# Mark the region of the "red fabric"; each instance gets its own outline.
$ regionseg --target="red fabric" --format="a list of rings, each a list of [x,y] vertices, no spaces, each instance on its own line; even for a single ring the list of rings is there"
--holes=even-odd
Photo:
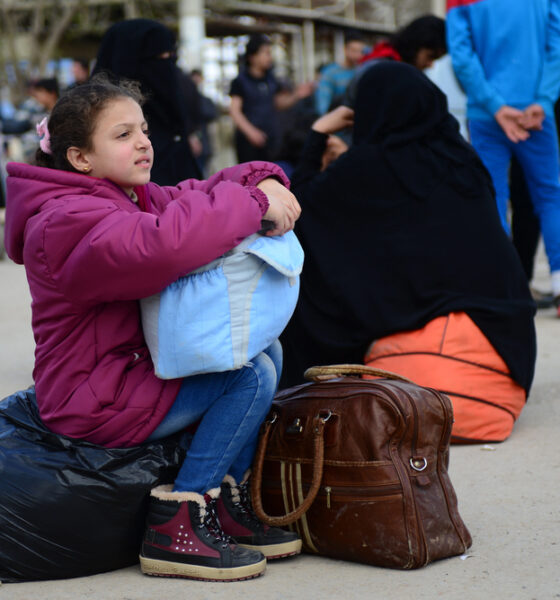
[[[151,213],[152,211],[152,207],[150,197],[147,191],[145,186],[140,186],[133,189],[136,194],[138,199],[138,205],[141,211]]]
[[[287,183],[283,170],[269,163],[256,162],[225,169],[206,181],[188,180],[173,188],[147,184],[138,197],[151,212],[143,212],[122,190],[110,182],[85,175],[15,163],[8,164],[5,248],[13,261],[25,265],[32,298],[32,325],[36,343],[34,379],[41,418],[52,431],[111,447],[135,445],[145,440],[165,416],[179,389],[180,380],[157,380],[141,329],[138,299],[157,293],[180,276],[215,259],[261,227],[262,211],[247,187],[272,174]]]
[[[455,421],[452,432],[452,441],[502,441],[509,436],[526,400],[525,390],[511,379],[506,364],[482,333],[466,313],[456,312],[433,320],[420,330],[399,333],[377,340],[370,349],[365,360],[367,365],[398,373],[411,379],[420,385],[437,389],[447,394],[452,401]]]
[[[450,9],[462,6],[466,6],[472,4],[482,1],[483,0],[447,0],[447,10],[449,11]]]
[[[360,63],[364,63],[371,60],[375,59],[386,58],[392,59],[401,62],[402,58],[398,52],[391,46],[389,42],[385,41],[382,41],[375,45],[371,52],[365,55],[360,61]]]
[[[219,520],[223,530],[226,534],[234,537],[251,536],[255,533],[244,525],[236,520],[231,516],[224,503],[222,496],[221,495],[217,502],[216,506]]]
[[[198,537],[195,531],[199,524],[193,524],[189,512],[188,501],[180,502],[180,506],[175,516],[165,523],[149,522],[148,528],[161,534],[164,540],[170,542],[166,545],[157,542],[143,541],[146,545],[183,556],[195,556],[206,559],[211,558],[220,558],[220,551],[205,543]]]

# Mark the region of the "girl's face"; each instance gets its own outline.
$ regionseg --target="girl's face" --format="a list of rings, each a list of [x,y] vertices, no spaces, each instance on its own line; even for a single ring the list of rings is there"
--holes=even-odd
[[[87,161],[88,174],[95,177],[108,179],[122,188],[129,196],[134,186],[146,184],[150,178],[150,172],[153,162],[153,150],[148,135],[147,125],[141,108],[133,99],[126,97],[122,97],[112,101],[99,113],[92,137],[92,150],[84,153],[84,157]]]

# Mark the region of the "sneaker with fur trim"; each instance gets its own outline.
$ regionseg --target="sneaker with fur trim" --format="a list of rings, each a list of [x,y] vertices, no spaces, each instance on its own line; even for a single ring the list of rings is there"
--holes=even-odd
[[[266,525],[257,518],[253,511],[249,491],[249,483],[246,477],[241,484],[237,484],[234,478],[227,474],[221,486],[221,494],[217,504],[218,517],[225,533],[233,538],[238,545],[249,549],[261,551],[268,560],[292,556],[301,553],[302,542],[297,533]]]
[[[172,492],[172,485],[162,485],[151,490],[149,513],[140,555],[140,561],[142,572],[149,575],[186,578],[209,581],[235,581],[253,578],[262,574],[266,567],[266,560],[262,553],[238,546],[223,532],[216,514],[216,501],[220,492],[219,488],[210,490],[204,495],[192,492]]]

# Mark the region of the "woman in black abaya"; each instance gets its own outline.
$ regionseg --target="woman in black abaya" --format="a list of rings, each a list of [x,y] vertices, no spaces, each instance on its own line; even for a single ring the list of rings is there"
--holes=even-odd
[[[299,301],[293,318],[281,338],[284,349],[284,368],[281,388],[303,382],[303,371],[311,365],[342,363],[362,363],[372,341],[401,332],[417,331],[438,317],[458,312],[466,313],[505,363],[514,382],[528,392],[533,377],[536,352],[533,304],[519,259],[499,223],[491,179],[472,147],[461,138],[456,121],[448,112],[445,96],[418,69],[399,63],[381,62],[364,74],[358,89],[354,113],[344,106],[314,122],[300,163],[292,178],[292,189],[302,206],[302,215],[295,228],[306,254]],[[353,146],[322,172],[321,160],[330,134],[346,126],[354,121]]]
[[[176,41],[173,32],[158,22],[147,19],[131,19],[116,23],[105,32],[98,53],[94,73],[104,71],[118,78],[132,79],[140,82],[142,91],[147,98],[143,108],[148,124],[155,157],[150,179],[160,185],[174,185],[187,178],[202,178],[190,147],[188,137],[195,127],[196,115],[192,114],[194,99],[198,98],[194,85],[176,64]]]

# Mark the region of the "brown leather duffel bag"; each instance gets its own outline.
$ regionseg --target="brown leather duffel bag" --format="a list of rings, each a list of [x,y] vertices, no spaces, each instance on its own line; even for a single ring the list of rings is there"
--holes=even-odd
[[[435,560],[464,553],[471,544],[471,537],[458,512],[456,496],[447,472],[449,443],[453,418],[451,402],[445,395],[431,389],[423,388],[398,375],[359,365],[332,365],[308,369],[305,376],[315,381],[282,391],[276,397],[268,420],[264,423],[251,479],[252,502],[257,516],[264,522],[297,530],[302,537],[304,551],[336,558],[386,567],[409,569],[421,567]],[[381,376],[385,379],[367,380],[354,376],[363,373]]]

